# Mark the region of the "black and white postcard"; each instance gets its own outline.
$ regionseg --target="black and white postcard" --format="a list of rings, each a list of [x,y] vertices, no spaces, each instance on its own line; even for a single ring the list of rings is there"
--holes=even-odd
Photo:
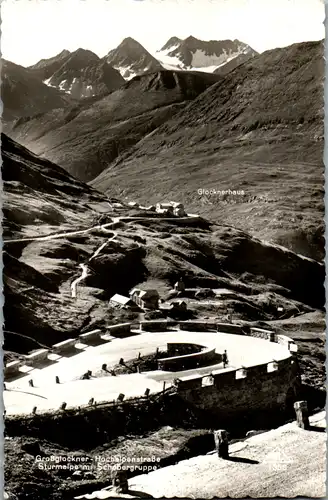
[[[325,345],[324,102],[325,4],[320,0],[3,0],[1,4],[2,193],[4,472],[4,498],[8,500],[48,500],[170,498],[206,499],[223,498],[326,497]]]

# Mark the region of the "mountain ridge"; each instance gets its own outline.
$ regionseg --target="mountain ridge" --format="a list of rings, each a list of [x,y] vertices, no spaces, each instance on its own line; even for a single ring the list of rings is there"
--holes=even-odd
[[[163,123],[189,101],[195,98],[208,87],[219,80],[221,76],[202,73],[175,72],[166,70],[162,70],[158,72],[140,75],[125,83],[122,87],[106,96],[90,102],[82,102],[73,108],[60,110],[15,123],[8,132],[12,138],[21,142],[38,154],[45,155],[51,160],[60,164],[79,178],[87,181],[93,178],[122,152],[133,145]]]
[[[165,67],[171,67],[175,66],[180,69],[185,70],[195,69],[201,71],[213,72],[220,67],[223,67],[235,58],[243,56],[244,61],[258,54],[248,45],[238,40],[212,40],[206,41],[200,40],[192,36],[190,36],[183,40],[173,36],[156,54],[159,59]]]
[[[6,123],[21,117],[25,117],[65,106],[75,102],[58,89],[52,89],[47,86],[27,69],[21,66],[6,60],[2,58],[2,80],[1,93],[3,104],[3,121]]]

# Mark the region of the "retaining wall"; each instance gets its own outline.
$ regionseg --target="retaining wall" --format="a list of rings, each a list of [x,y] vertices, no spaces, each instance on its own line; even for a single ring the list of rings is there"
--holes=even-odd
[[[244,335],[243,330],[241,325],[237,325],[229,323],[225,324],[226,323],[216,323],[216,328],[218,332],[233,334]]]
[[[264,329],[252,327],[250,329],[249,335],[253,337],[260,338],[274,342],[275,342],[275,333],[272,331]]]
[[[216,322],[212,322],[208,321],[209,322],[203,321],[188,321],[184,322],[180,322],[179,325],[180,330],[201,331],[207,331],[216,330]]]
[[[149,431],[166,425],[177,426],[181,427],[190,416],[184,409],[187,405],[179,398],[171,401],[161,394],[154,398],[137,398],[125,400],[121,403],[108,403],[75,407],[66,407],[65,410],[60,410],[26,415],[12,416],[6,416],[6,435],[11,436],[29,435],[41,439],[46,439],[78,450],[81,446],[81,435],[83,440],[84,449],[91,449],[118,436]]]
[[[272,370],[272,363],[264,364],[237,370],[219,371],[213,371],[210,384],[208,376],[184,377],[177,381],[177,390],[179,395],[193,406],[199,409],[208,411],[219,418],[223,417],[227,418],[239,415],[270,410],[284,411],[286,407],[287,395],[291,389],[296,401],[299,388],[299,380],[297,376],[297,365],[291,357],[286,360],[278,361],[274,370]]]
[[[190,369],[198,367],[204,366],[209,363],[216,358],[215,348],[207,348],[200,352],[178,356],[173,357],[165,358],[158,360],[158,369],[165,371],[177,371]],[[219,360],[216,361],[219,362]]]
[[[168,342],[167,345],[167,351],[170,357],[176,356],[180,356],[189,354],[198,353],[202,351],[205,347],[201,345],[192,343],[176,342]]]

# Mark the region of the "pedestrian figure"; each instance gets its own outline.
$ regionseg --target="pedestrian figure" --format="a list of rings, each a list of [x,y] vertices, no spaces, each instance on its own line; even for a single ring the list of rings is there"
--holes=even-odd
[[[227,352],[225,349],[222,357],[223,365],[224,369],[227,366],[228,362]]]
[[[185,290],[185,285],[181,276],[178,281],[175,283],[174,287],[175,291],[180,292],[184,292]]]

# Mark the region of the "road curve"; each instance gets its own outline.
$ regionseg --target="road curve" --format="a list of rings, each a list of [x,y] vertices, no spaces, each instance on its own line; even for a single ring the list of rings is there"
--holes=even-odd
[[[82,281],[88,276],[89,270],[87,264],[79,264],[79,266],[82,270],[82,272],[81,276],[72,282],[71,286],[71,290],[72,298],[76,298],[77,292],[77,285]],[[97,256],[108,243],[114,240],[117,236],[117,232],[113,232],[113,234],[111,238],[110,238],[101,245],[98,248],[91,257],[90,256],[89,262]]]
[[[76,288],[79,282],[83,280],[87,277],[88,273],[88,267],[84,264],[79,264],[79,268],[80,266],[82,270],[82,273],[80,277],[73,281],[73,282],[71,285],[71,293],[73,298],[76,298]]]
[[[278,360],[282,360],[290,357],[290,353],[287,347],[258,338],[213,332],[164,331],[160,332],[147,332],[129,337],[116,339],[101,345],[88,347],[78,354],[67,357],[63,356],[58,361],[43,368],[34,368],[26,375],[18,379],[6,383],[7,389],[4,393],[4,402],[8,414],[30,413],[35,404],[41,409],[57,408],[65,400],[70,406],[86,404],[92,396],[98,401],[115,399],[121,391],[128,397],[140,396],[144,394],[146,388],[150,389],[152,393],[161,392],[165,380],[167,388],[174,378],[186,375],[208,375],[215,369],[229,370],[243,366],[246,367]],[[227,348],[229,361],[228,367],[215,365],[178,372],[168,372],[157,370],[152,372],[138,373],[113,377],[102,376],[106,374],[101,371],[102,364],[106,363],[109,368],[115,366],[121,357],[126,360],[138,358],[139,351],[143,356],[156,352],[156,348],[165,349],[168,342],[178,342],[191,342],[215,348],[220,353]],[[93,374],[99,374],[89,380],[80,380],[81,375],[90,369]],[[15,392],[18,390],[33,392],[34,396]],[[28,381],[31,377],[35,383],[33,389],[28,386]],[[54,383],[57,375],[60,380],[60,384]],[[39,395],[48,397],[40,401]]]

